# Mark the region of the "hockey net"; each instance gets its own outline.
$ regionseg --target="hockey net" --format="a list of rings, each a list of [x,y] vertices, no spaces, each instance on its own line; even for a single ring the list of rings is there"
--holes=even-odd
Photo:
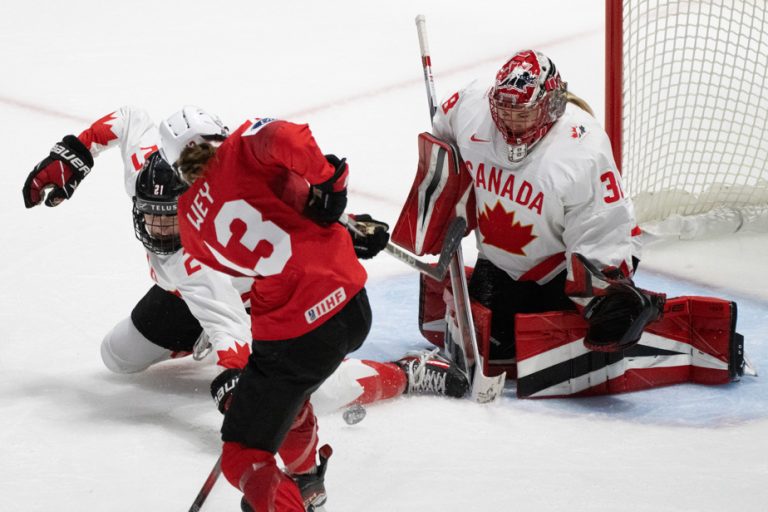
[[[614,155],[621,168],[627,192],[633,199],[639,224],[650,233],[691,238],[741,230],[768,231],[768,76],[768,3],[764,0],[606,0],[606,128],[614,145]]]

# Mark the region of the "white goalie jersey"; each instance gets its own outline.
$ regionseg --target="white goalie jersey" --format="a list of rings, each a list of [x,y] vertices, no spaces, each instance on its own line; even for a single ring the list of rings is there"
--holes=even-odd
[[[200,323],[213,346],[214,353],[243,350],[250,346],[250,318],[245,309],[242,296],[246,297],[251,285],[251,279],[230,277],[203,266],[181,250],[169,255],[160,255],[146,251],[152,279],[163,289],[181,296],[194,316]],[[95,157],[108,148],[119,147],[124,165],[124,186],[130,198],[135,195],[136,178],[146,158],[158,149],[159,139],[158,129],[144,110],[131,107],[123,107],[100,119],[78,136]]]
[[[513,279],[546,283],[567,268],[571,277],[570,254],[581,253],[600,269],[615,267],[630,275],[633,255],[639,258],[637,236],[641,232],[636,226],[631,201],[625,196],[608,137],[595,119],[575,105],[569,104],[564,114],[521,162],[512,162],[510,148],[492,120],[487,90],[477,89],[474,83],[455,94],[439,106],[434,121],[434,134],[456,145],[473,180],[476,200],[477,228],[475,232],[480,255],[508,273]]]

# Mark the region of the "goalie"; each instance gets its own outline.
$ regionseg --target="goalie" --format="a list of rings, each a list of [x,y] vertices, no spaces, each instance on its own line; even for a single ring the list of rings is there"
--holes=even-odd
[[[518,396],[552,396],[621,392],[677,382],[727,382],[738,373],[741,363],[741,339],[735,332],[735,304],[717,299],[681,298],[666,301],[665,295],[638,289],[631,278],[639,259],[639,235],[630,198],[625,195],[607,136],[582,100],[570,93],[553,62],[539,51],[527,50],[515,54],[497,73],[494,85],[488,89],[471,84],[439,105],[433,121],[434,135],[421,134],[419,170],[416,181],[393,234],[393,241],[419,254],[433,253],[447,220],[456,215],[466,216],[475,230],[479,256],[468,285],[480,350],[491,374],[506,371],[518,377]],[[422,278],[421,321],[424,336],[439,345],[443,342],[444,318],[451,322],[450,290],[446,285]]]

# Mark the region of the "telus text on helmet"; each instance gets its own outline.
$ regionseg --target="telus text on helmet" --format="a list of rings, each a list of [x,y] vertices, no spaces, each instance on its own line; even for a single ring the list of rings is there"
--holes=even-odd
[[[176,204],[152,204],[147,206],[154,212],[159,213],[175,213],[177,209]]]

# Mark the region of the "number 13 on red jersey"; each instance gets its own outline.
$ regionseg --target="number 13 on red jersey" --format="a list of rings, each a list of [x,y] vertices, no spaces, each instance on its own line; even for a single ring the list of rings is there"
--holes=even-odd
[[[255,208],[243,199],[225,202],[214,219],[214,228],[217,242],[223,247],[227,248],[227,256],[218,251],[207,242],[205,244],[219,263],[246,276],[270,276],[279,274],[284,268],[292,254],[290,235],[271,221],[265,221],[260,211]],[[237,256],[238,262],[232,261],[232,256]]]

